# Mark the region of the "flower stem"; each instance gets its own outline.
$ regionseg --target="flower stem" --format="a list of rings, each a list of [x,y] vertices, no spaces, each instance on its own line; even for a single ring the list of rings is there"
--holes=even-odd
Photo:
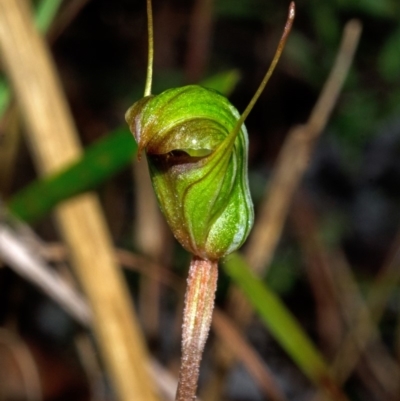
[[[206,340],[209,332],[214,304],[218,273],[218,266],[217,261],[212,261],[206,260],[193,256],[190,266],[187,289],[185,297],[185,304],[183,321],[182,348],[182,353],[176,401],[192,401],[196,399],[196,392],[199,373],[199,367]]]

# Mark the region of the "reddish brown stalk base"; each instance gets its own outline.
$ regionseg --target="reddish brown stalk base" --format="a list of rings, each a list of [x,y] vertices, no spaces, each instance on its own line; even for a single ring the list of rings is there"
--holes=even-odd
[[[176,401],[192,401],[196,399],[196,392],[199,373],[199,367],[206,339],[208,335],[211,322],[218,274],[218,265],[216,261],[203,260],[194,256],[191,262],[187,284],[183,322],[181,367],[180,368],[178,387],[176,397]]]

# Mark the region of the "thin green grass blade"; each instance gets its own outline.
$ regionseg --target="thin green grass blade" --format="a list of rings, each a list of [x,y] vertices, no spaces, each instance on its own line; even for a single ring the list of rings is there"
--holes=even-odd
[[[253,275],[244,259],[239,254],[235,253],[226,259],[223,265],[225,271],[241,289],[252,306],[270,332],[282,347],[307,377],[319,387],[324,388],[335,399],[344,399],[335,383],[332,378],[328,367],[323,357],[317,349],[294,317],[273,291],[260,280]]]
[[[2,117],[9,103],[10,99],[10,92],[9,87],[4,77],[0,77],[0,118]]]
[[[63,0],[41,0],[38,4],[35,11],[35,21],[36,25],[40,32],[45,33],[49,28],[62,3]]]
[[[8,204],[9,209],[20,218],[31,223],[36,221],[45,215],[58,203],[66,199],[86,191],[93,189],[102,184],[129,164],[136,153],[137,146],[127,126],[121,128],[101,139],[88,148],[83,157],[64,170],[52,176],[37,180],[16,194]]]

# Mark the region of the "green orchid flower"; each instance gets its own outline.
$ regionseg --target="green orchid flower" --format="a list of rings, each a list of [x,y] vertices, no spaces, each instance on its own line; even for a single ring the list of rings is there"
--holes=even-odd
[[[227,99],[215,91],[198,86],[191,85],[185,87],[170,89],[156,96],[148,96],[135,103],[126,114],[126,119],[141,151],[145,150],[150,169],[150,174],[159,204],[174,235],[184,248],[193,254],[205,259],[217,260],[239,248],[247,238],[253,223],[254,213],[248,185],[247,168],[248,138],[246,129],[243,124],[236,133],[235,128],[240,115]]]

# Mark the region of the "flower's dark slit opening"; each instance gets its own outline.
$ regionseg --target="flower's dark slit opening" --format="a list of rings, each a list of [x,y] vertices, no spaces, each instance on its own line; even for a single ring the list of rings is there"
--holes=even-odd
[[[206,149],[176,149],[165,154],[157,155],[151,155],[153,161],[157,162],[161,162],[170,166],[182,164],[195,163],[208,156],[212,153],[212,150]]]

